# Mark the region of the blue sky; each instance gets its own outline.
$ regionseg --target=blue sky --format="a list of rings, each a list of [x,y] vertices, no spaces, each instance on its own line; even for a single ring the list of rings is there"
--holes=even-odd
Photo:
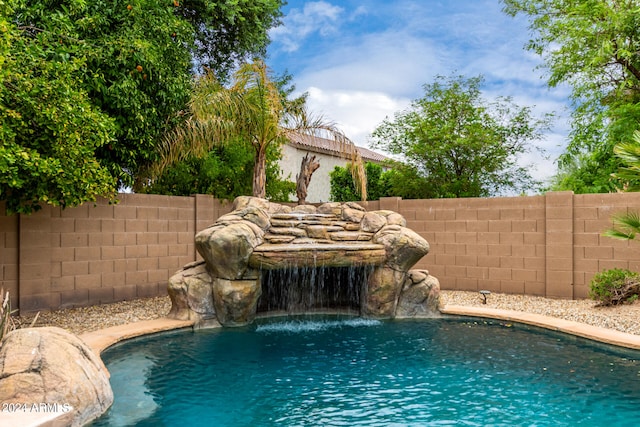
[[[568,88],[549,89],[544,78],[544,70],[535,70],[542,60],[524,48],[529,36],[526,19],[506,16],[499,0],[340,0],[290,0],[284,10],[283,25],[270,31],[272,42],[268,50],[267,64],[277,73],[287,71],[292,74],[298,92],[309,92],[309,108],[337,124],[357,145],[368,146],[368,136],[384,119],[408,107],[411,101],[422,96],[424,84],[432,83],[437,75],[459,74],[469,77],[483,75],[485,79],[483,94],[488,101],[500,96],[511,96],[518,105],[532,107],[537,115],[554,111],[557,116],[552,131],[535,143],[546,152],[547,157],[534,153],[522,159],[523,163],[533,165],[532,172],[537,179],[546,179],[555,173],[555,160],[566,144],[568,108]]]

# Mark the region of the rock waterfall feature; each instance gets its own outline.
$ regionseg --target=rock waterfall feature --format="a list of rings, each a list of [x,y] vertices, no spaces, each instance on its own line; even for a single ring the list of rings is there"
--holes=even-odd
[[[186,265],[169,279],[168,290],[173,305],[169,317],[184,320],[196,320],[196,325],[204,326],[216,320],[224,326],[241,326],[251,323],[259,310],[310,311],[314,309],[344,307],[358,310],[361,316],[370,318],[431,317],[439,314],[439,282],[425,270],[409,269],[430,250],[427,241],[406,226],[406,220],[398,213],[386,210],[368,211],[356,203],[327,203],[320,206],[301,205],[294,208],[258,198],[241,196],[235,199],[232,213],[222,216],[213,224],[195,235],[196,248],[204,260]]]

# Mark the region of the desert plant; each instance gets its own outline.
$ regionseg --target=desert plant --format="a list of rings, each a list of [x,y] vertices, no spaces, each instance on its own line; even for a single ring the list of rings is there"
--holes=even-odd
[[[0,348],[5,336],[10,332],[22,326],[17,324],[12,316],[15,313],[19,310],[11,310],[10,296],[8,291],[5,292],[4,288],[0,288]],[[40,313],[38,311],[28,327],[33,327],[37,321]]]
[[[613,148],[616,155],[622,162],[625,166],[620,168],[619,172],[613,175],[627,184],[624,191],[640,191],[640,185],[636,184],[640,174],[640,131],[635,131],[632,140],[619,143]],[[613,221],[614,227],[605,231],[604,235],[610,237],[618,239],[629,240],[634,240],[640,231],[640,213],[634,211],[619,214],[613,217]]]
[[[636,300],[640,294],[640,274],[624,269],[609,269],[595,274],[590,284],[590,290],[589,294],[590,298],[600,302],[596,306],[606,306],[617,305],[625,303],[630,303]]]
[[[604,236],[626,240],[634,240],[640,230],[640,214],[637,212],[631,212],[617,215],[612,218],[614,227],[605,231]]]
[[[0,303],[1,301],[0,310],[0,346],[5,335],[15,329],[15,324],[11,316],[12,312],[11,307],[9,292],[5,292],[4,289],[0,289]]]

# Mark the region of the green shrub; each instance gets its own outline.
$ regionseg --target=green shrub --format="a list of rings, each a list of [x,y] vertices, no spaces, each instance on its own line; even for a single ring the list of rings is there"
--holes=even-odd
[[[600,302],[599,305],[605,306],[621,304],[627,302],[629,303],[635,301],[640,293],[640,274],[624,269],[610,269],[595,274],[590,284],[590,290],[589,294],[590,298]]]

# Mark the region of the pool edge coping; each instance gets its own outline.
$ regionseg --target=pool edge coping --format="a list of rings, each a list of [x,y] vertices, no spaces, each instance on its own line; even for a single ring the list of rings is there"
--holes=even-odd
[[[500,320],[517,322],[562,332],[613,345],[627,348],[640,350],[640,336],[607,328],[589,325],[585,323],[557,318],[549,316],[519,311],[471,306],[446,305],[438,309],[442,314],[489,318]],[[79,336],[89,347],[99,355],[111,346],[123,341],[145,335],[179,329],[193,328],[196,323],[192,320],[177,320],[164,317],[156,319],[130,323],[106,328],[81,334]],[[219,327],[218,324],[211,327]]]
[[[83,333],[79,335],[80,339],[99,355],[108,348],[120,342],[141,336],[174,330],[193,328],[195,324],[195,320],[178,320],[164,317],[156,319],[134,322]]]
[[[640,335],[636,335],[602,327],[594,326],[584,323],[537,314],[511,310],[468,306],[447,305],[439,309],[442,314],[457,315],[475,317],[490,318],[521,323],[561,332],[616,346],[623,347],[631,349],[640,350]]]

